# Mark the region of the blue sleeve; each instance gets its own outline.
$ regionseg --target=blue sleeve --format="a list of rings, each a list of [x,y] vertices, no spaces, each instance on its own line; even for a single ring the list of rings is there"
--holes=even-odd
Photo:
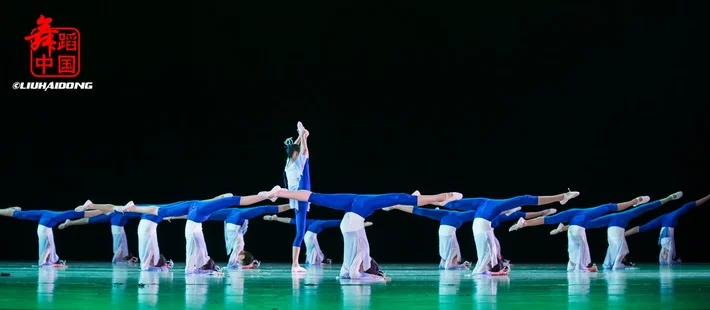
[[[213,213],[209,216],[207,220],[210,221],[224,221],[226,220],[228,216],[230,216],[233,211],[238,212],[234,209],[226,208],[228,209],[223,209],[219,211]]]
[[[421,216],[440,221],[445,216],[453,212],[451,211],[440,210],[421,208],[417,207],[413,207],[413,212],[411,213]]]
[[[101,214],[96,216],[88,218],[88,223],[91,224],[105,223],[110,221],[111,215],[103,214]]]
[[[312,223],[308,225],[308,231],[310,231],[316,234],[318,234],[324,230],[329,228],[338,227],[340,226],[341,220],[317,220]]]

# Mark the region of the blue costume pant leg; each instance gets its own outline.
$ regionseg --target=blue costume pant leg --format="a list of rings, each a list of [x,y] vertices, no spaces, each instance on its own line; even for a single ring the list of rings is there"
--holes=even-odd
[[[199,201],[196,206],[198,213],[204,216],[208,216],[213,213],[232,206],[240,206],[241,196],[231,196],[233,197],[228,197],[211,200],[205,201]]]
[[[257,207],[241,209],[239,210],[242,218],[247,220],[250,219],[266,214],[273,214],[278,213],[279,208],[277,207],[279,206],[260,206],[262,207]]]
[[[453,212],[454,211],[447,211],[441,210],[429,209],[414,207],[412,213],[421,216],[425,217],[439,221],[441,221],[443,217]]]
[[[83,211],[79,212],[75,211],[71,210],[73,211],[68,211],[62,212],[57,216],[56,216],[54,220],[56,223],[60,223],[65,221],[68,219],[72,220],[77,219],[83,218],[85,216],[85,212]]]
[[[375,211],[380,209],[397,205],[417,206],[417,202],[418,200],[417,196],[412,195],[408,194],[383,194],[381,195],[361,195],[360,198],[355,200],[355,203],[358,204],[358,208],[362,208],[362,210],[366,210],[365,213],[371,213]]]
[[[474,211],[488,199],[482,198],[466,198],[458,200],[452,201],[442,207],[453,210],[470,211]]]
[[[344,211],[348,211],[352,205],[355,200],[359,195],[355,194],[321,194],[312,192],[309,198],[309,202],[317,205],[326,207],[337,210]]]
[[[477,217],[492,221],[503,212],[509,210],[519,207],[538,204],[538,199],[536,196],[526,195],[505,199],[487,199],[477,210]]]
[[[18,219],[35,221],[39,222],[42,217],[46,213],[48,212],[44,211],[38,210],[18,211],[17,210],[13,212],[13,217]]]
[[[545,216],[544,219],[544,224],[553,224],[566,223],[570,221],[572,217],[576,216],[580,210],[581,209],[569,209],[571,210],[564,211],[551,216]]]
[[[309,207],[309,202],[298,201],[298,208],[295,212],[296,226],[296,234],[293,243],[293,247],[301,247],[307,228],[307,214]],[[306,158],[298,189],[301,190],[311,190],[310,173],[310,159]]]
[[[194,201],[184,201],[184,202],[169,204],[170,205],[159,206],[157,216],[162,218],[167,217],[175,217],[184,216],[188,214],[190,210],[190,206],[197,202]]]
[[[616,204],[605,204],[603,205],[587,209],[583,209],[579,211],[578,215],[584,215],[585,218],[590,219],[594,219],[599,217],[610,212],[614,212],[618,210],[618,205]]]
[[[664,220],[667,215],[663,215],[643,225],[639,226],[639,232],[645,232],[661,228]]]

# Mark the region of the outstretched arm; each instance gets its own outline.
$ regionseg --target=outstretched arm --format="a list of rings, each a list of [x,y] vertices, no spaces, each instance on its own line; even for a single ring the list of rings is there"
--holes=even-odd
[[[287,217],[279,217],[275,215],[267,215],[263,217],[264,220],[269,221],[273,221],[282,223],[287,224],[291,224],[292,219]]]
[[[165,217],[164,220],[167,220],[169,222],[172,220],[182,220],[187,219],[187,215],[183,215],[185,216],[168,217]]]
[[[637,226],[626,231],[624,234],[627,237],[635,234],[639,232],[641,227]]]
[[[65,220],[67,221],[63,223],[58,226],[58,227],[60,230],[72,226],[84,225],[89,224],[89,220],[92,218],[81,218],[83,219],[73,220]]]

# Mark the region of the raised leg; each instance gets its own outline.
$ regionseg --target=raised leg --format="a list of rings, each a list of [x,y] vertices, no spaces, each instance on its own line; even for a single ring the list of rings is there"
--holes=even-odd
[[[13,217],[13,215],[15,212],[16,211],[21,211],[21,208],[19,207],[12,207],[8,208],[0,209],[0,216]],[[37,215],[35,221],[39,221],[40,217],[41,219],[41,213],[38,217]],[[36,212],[42,212],[40,211],[33,211]],[[32,212],[30,211],[24,211],[27,212]]]

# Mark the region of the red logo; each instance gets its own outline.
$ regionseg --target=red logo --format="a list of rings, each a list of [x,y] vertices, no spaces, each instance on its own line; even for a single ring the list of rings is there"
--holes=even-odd
[[[80,33],[77,28],[69,27],[51,27],[52,18],[45,18],[42,14],[37,21],[37,27],[32,30],[25,40],[30,42],[30,71],[33,76],[39,78],[74,78],[78,76],[80,72]]]

